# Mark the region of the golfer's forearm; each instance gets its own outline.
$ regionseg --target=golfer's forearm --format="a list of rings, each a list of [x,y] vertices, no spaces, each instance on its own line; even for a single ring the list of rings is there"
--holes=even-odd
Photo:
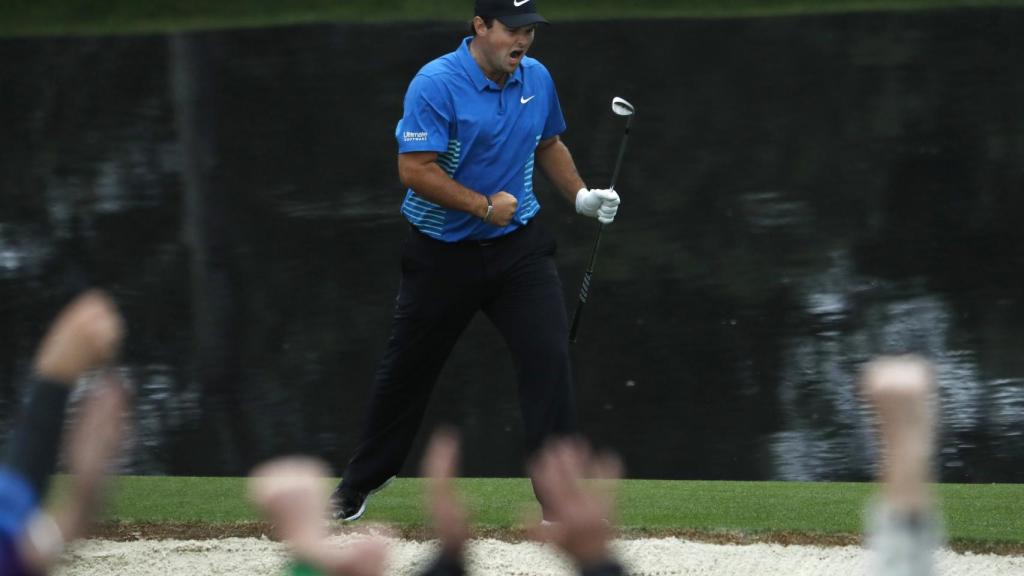
[[[484,193],[472,190],[460,184],[447,175],[435,162],[427,165],[418,165],[410,167],[403,167],[400,171],[400,177],[404,185],[408,186],[419,196],[443,207],[468,213],[480,218],[486,216],[488,202]]]
[[[535,156],[536,162],[546,176],[572,205],[575,205],[576,194],[585,185],[577,170],[569,150],[559,138],[551,142],[544,142],[537,148]]]

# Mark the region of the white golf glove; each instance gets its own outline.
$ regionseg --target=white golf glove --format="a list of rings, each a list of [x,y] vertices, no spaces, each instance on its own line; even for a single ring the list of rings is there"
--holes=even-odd
[[[619,196],[614,189],[591,189],[581,188],[578,192],[576,198],[576,211],[580,214],[596,218],[603,224],[611,224],[615,218],[620,202]]]

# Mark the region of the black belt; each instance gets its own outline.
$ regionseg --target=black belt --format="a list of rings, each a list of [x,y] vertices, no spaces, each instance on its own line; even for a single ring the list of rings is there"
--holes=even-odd
[[[449,243],[430,236],[424,233],[412,224],[410,224],[410,228],[425,239],[443,244],[450,244],[468,246],[479,246],[484,247],[496,245],[520,233],[527,228],[532,220],[531,220],[512,231],[503,235],[492,238],[480,239],[465,239]]]
[[[504,241],[509,238],[518,234],[524,230],[529,225],[530,221],[520,226],[514,230],[503,235],[492,238],[473,240],[468,240],[460,241],[470,244],[474,244],[483,247],[495,245]]]

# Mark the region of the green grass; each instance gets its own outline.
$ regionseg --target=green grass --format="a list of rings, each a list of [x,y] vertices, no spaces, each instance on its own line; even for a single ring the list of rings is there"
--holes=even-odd
[[[812,534],[856,534],[861,531],[863,508],[876,487],[868,483],[732,482],[630,480],[622,483],[619,497],[621,526],[628,530],[671,531],[675,530],[732,531],[747,534],[790,532]],[[111,520],[142,523],[181,522],[230,523],[260,520],[245,498],[245,479],[235,478],[124,477],[117,481],[117,492],[108,514]],[[1018,504],[1024,499],[1024,485],[938,485],[950,540],[996,543],[1024,543],[1024,517]],[[457,485],[477,525],[492,528],[512,528],[521,521],[523,512],[538,511],[527,479],[460,479]],[[400,479],[374,497],[365,518],[406,526],[424,525],[426,521],[422,504],[422,480]]]
[[[58,0],[6,0],[0,4],[0,35],[79,34],[112,34],[158,32],[191,29],[262,26],[328,21],[371,22],[402,20],[466,21],[471,14],[471,0],[404,0],[387,2],[379,0],[221,0],[215,2],[195,0],[108,0],[103,2]],[[635,0],[629,3],[618,0],[543,0],[542,13],[555,20],[689,17],[726,17],[826,13],[874,10],[908,10],[997,6],[1024,6],[1024,0]]]

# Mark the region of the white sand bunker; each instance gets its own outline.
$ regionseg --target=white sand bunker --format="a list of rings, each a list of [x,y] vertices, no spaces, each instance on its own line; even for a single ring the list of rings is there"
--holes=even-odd
[[[613,548],[635,576],[687,575],[692,576],[771,576],[864,575],[866,554],[860,547],[821,548],[812,546],[750,545],[720,545],[696,543],[670,538],[617,541]],[[206,576],[280,576],[287,561],[286,549],[279,543],[259,539],[231,538],[222,540],[117,542],[98,540],[86,541],[76,545],[68,552],[67,563],[55,573],[59,576],[140,576],[200,574]],[[549,547],[530,543],[510,543],[494,540],[479,540],[471,543],[468,554],[470,575],[565,576],[573,574],[570,563]],[[938,575],[943,576],[1024,576],[1024,557],[960,554],[944,550],[938,553]],[[396,576],[414,576],[429,563],[436,549],[434,544],[390,539],[391,564],[388,574]],[[361,536],[344,535],[333,538],[341,546]]]

